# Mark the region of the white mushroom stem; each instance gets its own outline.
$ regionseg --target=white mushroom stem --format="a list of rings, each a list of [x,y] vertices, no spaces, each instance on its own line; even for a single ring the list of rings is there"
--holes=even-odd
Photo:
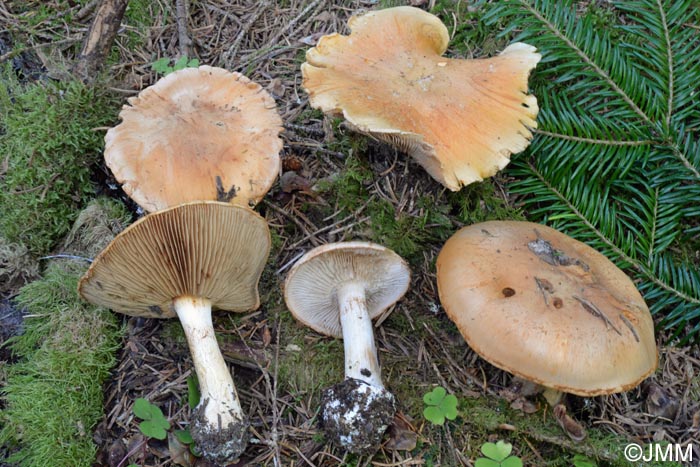
[[[365,292],[365,288],[359,284],[351,282],[341,286],[337,292],[344,345],[345,363],[345,379],[352,378],[364,381],[372,386],[383,388],[373,332],[373,325],[367,310]]]
[[[204,410],[204,416],[211,430],[218,431],[228,428],[232,423],[240,423],[244,418],[243,413],[230,372],[224,360],[217,342],[213,326],[211,314],[211,302],[203,298],[191,297],[179,297],[173,301],[173,307],[179,318],[186,336],[200,387],[200,404],[207,404]]]

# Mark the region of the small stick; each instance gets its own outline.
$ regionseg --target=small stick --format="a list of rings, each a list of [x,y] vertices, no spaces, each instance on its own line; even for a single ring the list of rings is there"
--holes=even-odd
[[[127,5],[129,0],[103,0],[99,6],[84,40],[83,46],[72,73],[85,82],[91,82],[97,76],[97,72],[102,66],[110,50],[121,24]]]
[[[55,254],[57,255],[52,255],[41,257],[40,256],[39,260],[54,259],[60,258],[61,259],[70,259],[84,261],[91,263],[93,262],[93,259],[74,255],[64,254]]]
[[[187,22],[188,14],[188,7],[187,0],[176,0],[176,20],[177,24],[179,48],[181,56],[192,57],[192,41],[188,34]]]
[[[231,45],[224,55],[224,62],[227,68],[232,69],[232,64],[238,52],[242,40],[265,10],[270,5],[267,1],[260,4],[251,17],[241,29]]]

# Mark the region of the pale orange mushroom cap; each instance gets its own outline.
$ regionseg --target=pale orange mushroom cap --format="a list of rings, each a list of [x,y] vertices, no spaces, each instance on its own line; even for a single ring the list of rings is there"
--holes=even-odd
[[[151,212],[195,200],[219,200],[247,206],[257,203],[270,189],[280,170],[280,152],[284,144],[278,135],[282,130],[282,122],[273,99],[260,85],[237,73],[209,66],[187,68],[171,73],[129,100],[120,113],[121,123],[107,132],[104,156],[107,164],[128,195],[145,210]]]
[[[514,221],[490,221],[462,228],[446,242],[437,260],[437,277],[440,300],[451,320],[455,322],[468,344],[483,358],[499,368],[550,388],[583,396],[592,396],[628,390],[637,385],[656,369],[658,361],[653,322],[648,308],[632,281],[606,257],[588,246],[544,225]]]
[[[332,34],[321,38],[316,47],[309,50],[302,68],[303,86],[310,96],[311,106],[330,113],[342,113],[348,123],[359,131],[395,145],[415,158],[434,178],[455,192],[463,186],[493,175],[508,164],[510,155],[524,150],[532,137],[531,128],[536,128],[537,102],[535,96],[528,94],[528,75],[541,58],[532,46],[522,43],[511,44],[497,57],[474,60],[443,58],[449,39],[448,30],[437,17],[417,8],[405,6],[369,12],[349,19],[350,36]]]

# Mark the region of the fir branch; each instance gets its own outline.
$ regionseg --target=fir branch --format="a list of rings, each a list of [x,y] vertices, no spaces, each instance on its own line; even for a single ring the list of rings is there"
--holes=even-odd
[[[540,21],[558,38],[562,41],[572,50],[576,53],[576,55],[595,71],[630,107],[637,114],[646,122],[651,124],[651,120],[649,116],[640,109],[637,105],[617,84],[606,71],[601,68],[594,60],[576,45],[573,41],[551,22],[547,20],[542,13],[529,4],[526,0],[520,0],[520,4],[524,7]]]
[[[672,50],[669,31],[665,12],[660,0],[656,1],[658,7],[659,13],[663,28],[663,33],[666,45],[667,64],[668,72],[668,93],[667,104],[666,127],[670,127],[671,116],[673,112],[674,86],[674,72]]]
[[[599,139],[588,138],[572,136],[538,129],[533,129],[534,133],[556,138],[572,141],[594,144],[598,144],[614,146],[641,146],[654,144],[653,140],[626,141],[622,141]]]
[[[625,20],[597,28],[594,6],[582,14],[571,1],[537,0],[506,0],[492,4],[484,19],[488,22],[504,22],[507,32],[518,31],[515,39],[536,45],[543,57],[531,81],[540,109],[537,133],[527,152],[515,158],[509,170],[515,177],[510,190],[521,197],[529,218],[544,221],[602,251],[633,277],[653,313],[661,315],[663,323],[688,339],[700,338],[700,271],[684,251],[684,244],[695,234],[693,251],[700,247],[697,235],[700,230],[700,142],[697,124],[700,118],[696,95],[700,78],[700,32],[687,26],[692,17],[691,0],[636,0],[615,2],[611,17]]]
[[[546,179],[532,163],[528,163],[530,170],[548,190],[554,194],[562,204],[563,204],[573,213],[577,220],[584,224],[617,258],[632,267],[643,275],[645,279],[662,289],[672,294],[682,300],[700,307],[700,299],[692,296],[674,287],[668,282],[662,280],[643,264],[630,256],[612,239],[607,236],[577,208],[575,204],[572,202],[546,180]]]

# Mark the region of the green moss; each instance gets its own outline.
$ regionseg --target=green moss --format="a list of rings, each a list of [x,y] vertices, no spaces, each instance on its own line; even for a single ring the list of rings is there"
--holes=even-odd
[[[146,40],[149,34],[149,28],[154,26],[153,19],[158,18],[161,24],[168,24],[168,10],[159,2],[154,2],[147,0],[130,0],[127,5],[124,15],[123,22],[126,25],[131,26],[128,30],[118,36],[118,40],[122,42],[122,46],[128,50],[140,50],[146,47]],[[119,52],[117,48],[113,46],[113,53],[110,57],[110,62],[119,63]],[[151,57],[155,60],[156,57]]]
[[[278,379],[281,390],[293,394],[301,392],[312,395],[313,399],[318,402],[321,390],[343,380],[344,376],[344,356],[343,341],[340,339],[322,338],[296,321],[287,319],[292,316],[287,312],[281,314],[287,317],[282,321],[281,328],[280,355],[278,363]]]
[[[17,299],[18,304],[26,308],[31,317],[25,320],[25,334],[12,339],[9,345],[20,361],[7,369],[7,382],[2,394],[6,407],[0,414],[3,427],[0,433],[0,444],[15,446],[16,450],[9,460],[27,467],[78,467],[91,465],[96,451],[91,432],[102,416],[103,384],[115,362],[115,354],[122,332],[115,317],[109,311],[92,306],[80,300],[76,292],[78,273],[54,265],[49,267],[44,278],[24,287]]]
[[[451,36],[447,56],[458,56],[466,58],[473,58],[493,55],[507,46],[507,40],[498,36],[500,29],[488,27],[480,20],[485,10],[478,2],[456,2],[449,0],[437,0],[431,12],[442,20]]]
[[[630,465],[623,457],[623,448],[627,444],[626,440],[592,427],[588,427],[588,436],[583,442],[575,443],[569,441],[551,415],[543,417],[542,411],[530,414],[511,409],[506,400],[487,397],[469,398],[460,398],[459,415],[455,421],[446,423],[455,436],[462,437],[466,431],[470,439],[474,439],[472,457],[480,457],[479,447],[486,441],[495,436],[513,444],[515,449],[514,454],[522,458],[525,465],[542,465],[564,467],[570,466],[570,459],[575,453],[579,453],[597,461],[599,467],[621,467]],[[438,439],[445,428],[431,425],[425,427],[430,439]],[[534,457],[527,445],[536,445],[539,453],[544,460]],[[515,431],[503,431],[504,424],[515,427]]]
[[[489,180],[470,185],[458,192],[451,192],[441,197],[429,192],[418,198],[415,203],[415,209],[411,212],[397,211],[397,207],[387,200],[375,198],[369,202],[371,185],[377,177],[361,158],[349,155],[341,172],[332,180],[321,182],[316,186],[330,200],[329,204],[347,215],[365,206],[363,213],[370,217],[368,234],[370,239],[392,249],[414,264],[423,259],[417,253],[432,245],[441,245],[454,233],[458,225],[497,219],[523,219],[522,213],[506,203],[502,197],[497,196],[493,182]]]
[[[3,214],[0,218],[0,235],[12,242],[25,245],[33,255],[45,254],[69,229],[81,206],[94,193],[90,179],[91,169],[100,159],[103,143],[103,133],[93,128],[111,123],[117,108],[117,102],[100,90],[88,87],[78,82],[63,83],[43,82],[20,86],[12,73],[6,70],[0,81],[0,151],[8,170],[0,180],[0,204],[3,208]]]

